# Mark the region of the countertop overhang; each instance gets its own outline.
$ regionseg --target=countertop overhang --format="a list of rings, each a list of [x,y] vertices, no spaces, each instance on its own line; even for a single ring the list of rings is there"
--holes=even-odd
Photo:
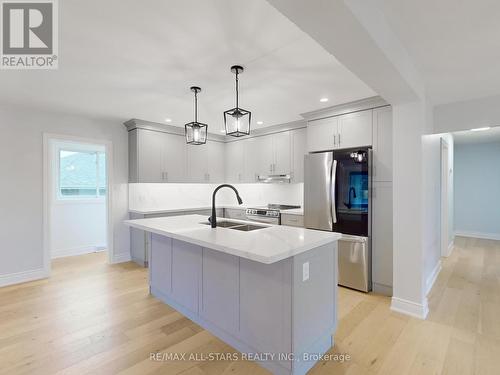
[[[302,253],[323,245],[337,241],[341,238],[341,234],[333,232],[328,232],[296,227],[263,224],[266,228],[248,232],[244,232],[222,227],[214,228],[202,223],[207,222],[207,217],[202,215],[184,215],[178,216],[139,219],[125,221],[126,225],[149,232],[194,244],[211,249],[266,264],[271,264]],[[257,224],[252,222],[230,219],[234,221],[250,224]],[[228,220],[223,218],[216,218],[220,221]]]

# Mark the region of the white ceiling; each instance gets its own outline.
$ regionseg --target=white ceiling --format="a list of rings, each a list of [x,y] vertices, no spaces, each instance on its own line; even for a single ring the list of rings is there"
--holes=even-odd
[[[208,123],[210,131],[217,132],[222,128],[222,111],[234,107],[234,76],[228,68],[235,63],[243,64],[247,70],[240,77],[240,106],[252,111],[254,129],[257,121],[263,121],[265,126],[297,120],[300,113],[376,95],[373,91],[346,69],[331,55],[264,0],[182,0],[172,1],[106,0],[65,0],[59,2],[59,69],[55,71],[0,71],[0,102],[97,117],[105,117],[122,121],[132,118],[161,122],[170,117],[173,125],[181,126],[193,118],[193,97],[188,87],[198,84],[204,90],[199,96],[199,120]],[[329,103],[319,103],[320,97],[329,97]]]
[[[463,131],[452,133],[454,139],[454,143],[459,144],[484,143],[500,142],[500,127],[492,127],[491,129],[484,131],[474,132],[470,131]]]
[[[499,20],[500,10],[500,2],[492,0],[426,0],[412,1],[390,0],[376,0],[391,27],[415,62],[417,68],[423,76],[430,99],[435,104],[440,104],[500,94],[500,24]]]

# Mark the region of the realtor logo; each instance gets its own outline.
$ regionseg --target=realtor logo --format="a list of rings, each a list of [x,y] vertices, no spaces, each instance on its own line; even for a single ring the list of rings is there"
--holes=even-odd
[[[57,0],[33,0],[26,2],[11,0],[0,0],[1,24],[1,43],[0,68],[5,69],[57,69],[58,63],[57,12]]]

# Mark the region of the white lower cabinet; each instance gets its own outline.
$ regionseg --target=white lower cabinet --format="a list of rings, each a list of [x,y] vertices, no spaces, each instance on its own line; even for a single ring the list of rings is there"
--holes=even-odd
[[[293,226],[298,227],[304,227],[304,219],[303,215],[282,214],[281,215],[281,225]]]

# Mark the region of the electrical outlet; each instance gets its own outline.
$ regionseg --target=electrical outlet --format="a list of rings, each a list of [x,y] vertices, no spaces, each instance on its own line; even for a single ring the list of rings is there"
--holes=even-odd
[[[302,269],[303,276],[302,278],[303,282],[307,281],[309,278],[309,262],[305,262],[304,264],[303,262],[303,271]]]

